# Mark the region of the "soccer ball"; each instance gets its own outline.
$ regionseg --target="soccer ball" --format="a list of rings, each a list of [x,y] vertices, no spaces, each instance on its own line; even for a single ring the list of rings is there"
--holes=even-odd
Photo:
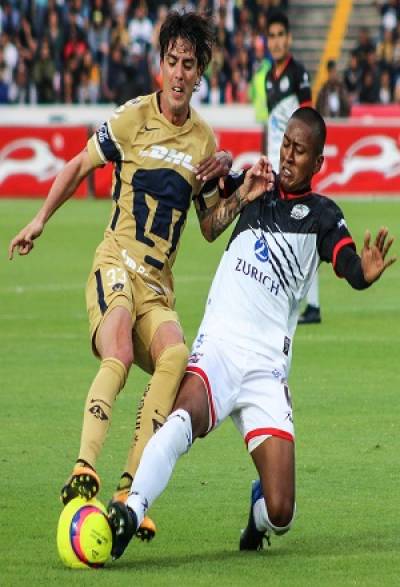
[[[57,531],[57,547],[60,558],[65,565],[72,568],[101,568],[110,556],[112,545],[112,534],[104,505],[97,499],[86,500],[78,497],[71,500],[62,511],[59,519]]]

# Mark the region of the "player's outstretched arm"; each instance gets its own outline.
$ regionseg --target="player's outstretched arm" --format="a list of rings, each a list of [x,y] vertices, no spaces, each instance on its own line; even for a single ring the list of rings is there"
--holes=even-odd
[[[394,237],[389,237],[388,228],[382,227],[378,232],[373,243],[371,245],[371,234],[369,230],[365,232],[363,248],[361,252],[361,265],[363,272],[365,281],[371,284],[380,278],[383,272],[396,261],[396,257],[391,257],[386,259],[388,253],[394,241]]]
[[[69,161],[57,176],[42,207],[36,215],[10,242],[8,250],[9,259],[11,260],[16,249],[20,255],[27,255],[32,249],[34,245],[34,241],[42,234],[45,224],[54,213],[65,201],[71,197],[84,178],[92,171],[93,167],[86,148],[80,153]]]
[[[213,155],[202,160],[195,168],[195,172],[197,180],[205,181],[226,176],[229,172],[232,166],[232,154],[226,151],[219,151]]]
[[[213,207],[206,210],[201,210],[197,209],[197,214],[199,218],[201,229],[204,236],[210,242],[214,240],[231,224],[234,219],[247,204],[273,188],[275,180],[271,164],[265,156],[262,156],[256,164],[247,171],[245,179],[242,185],[237,189],[233,193],[229,198],[222,199]]]

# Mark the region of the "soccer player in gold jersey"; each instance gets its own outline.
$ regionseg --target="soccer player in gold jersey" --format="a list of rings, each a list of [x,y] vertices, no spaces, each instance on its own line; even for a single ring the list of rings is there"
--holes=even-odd
[[[231,162],[230,157],[223,153],[215,154],[215,138],[210,128],[190,106],[191,96],[211,58],[214,28],[210,19],[195,13],[179,14],[171,11],[160,31],[160,63],[163,82],[161,92],[134,99],[119,107],[89,140],[87,146],[65,166],[56,178],[42,207],[33,219],[10,241],[9,258],[17,250],[21,256],[28,254],[50,218],[61,205],[72,196],[84,178],[96,168],[112,162],[114,166],[112,193],[113,203],[111,218],[96,252],[87,285],[86,295],[93,351],[102,362],[89,390],[85,406],[79,457],[60,495],[64,505],[78,494],[88,499],[99,492],[100,482],[95,466],[108,430],[114,401],[125,384],[130,367],[135,362],[152,375],[138,412],[134,442],[114,500],[126,497],[145,445],[156,429],[163,424],[171,409],[187,363],[188,351],[174,306],[172,268],[190,204],[194,200],[202,232],[207,240],[214,240],[222,230],[221,218],[231,213],[232,199],[220,199],[216,178],[228,172]],[[149,519],[144,521],[142,538],[151,538],[156,530]]]

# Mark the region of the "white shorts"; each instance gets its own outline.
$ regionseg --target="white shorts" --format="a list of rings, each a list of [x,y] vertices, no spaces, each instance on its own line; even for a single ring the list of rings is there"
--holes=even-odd
[[[226,418],[230,416],[243,437],[250,453],[264,438],[275,436],[294,442],[293,414],[289,389],[281,365],[275,365],[264,356],[238,347],[222,340],[211,339],[203,334],[199,334],[193,345],[186,372],[195,374],[203,380],[208,395],[209,413],[209,431],[217,426]]]

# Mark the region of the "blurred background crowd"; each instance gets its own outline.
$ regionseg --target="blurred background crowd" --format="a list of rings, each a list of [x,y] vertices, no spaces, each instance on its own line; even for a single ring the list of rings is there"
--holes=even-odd
[[[39,104],[85,104],[111,102],[118,104],[136,96],[149,93],[160,86],[158,32],[169,10],[187,11],[194,10],[211,12],[214,16],[217,42],[212,61],[192,102],[214,104],[251,102],[257,90],[257,74],[268,69],[270,60],[265,35],[267,21],[271,10],[288,8],[288,0],[180,0],[162,3],[150,0],[0,0],[0,103]],[[360,29],[358,41],[351,54],[348,66],[343,72],[338,72],[335,62],[328,62],[328,81],[321,90],[327,94],[325,101],[329,108],[329,88],[334,86],[343,100],[343,109],[337,108],[338,115],[346,115],[352,103],[400,103],[400,0],[372,0],[381,16],[380,38],[372,38],[367,28]],[[320,108],[325,104],[322,94]]]

